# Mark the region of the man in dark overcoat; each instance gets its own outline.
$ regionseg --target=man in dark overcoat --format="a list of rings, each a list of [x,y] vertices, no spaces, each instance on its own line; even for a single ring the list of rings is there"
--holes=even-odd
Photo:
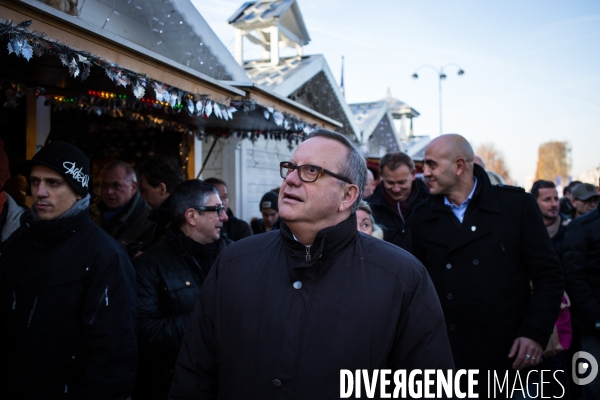
[[[461,135],[450,134],[435,138],[427,147],[424,160],[424,175],[432,197],[417,210],[411,232],[411,251],[426,267],[435,285],[445,316],[448,333],[457,369],[480,369],[480,393],[486,393],[487,370],[497,370],[501,375],[537,365],[550,336],[558,313],[564,288],[563,274],[537,206],[532,196],[520,188],[509,186],[492,186],[484,169],[474,163],[473,149]]]

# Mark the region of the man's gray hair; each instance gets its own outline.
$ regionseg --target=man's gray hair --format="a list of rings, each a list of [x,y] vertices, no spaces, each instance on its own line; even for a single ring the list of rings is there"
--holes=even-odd
[[[185,216],[185,212],[191,208],[201,207],[205,205],[210,195],[214,194],[218,195],[219,194],[216,188],[211,184],[195,179],[185,181],[178,185],[170,196],[171,216],[171,220],[174,226],[181,227],[186,223]]]
[[[130,164],[125,162],[121,160],[116,159],[111,162],[102,169],[101,177],[107,172],[121,167],[125,169],[125,174],[126,178],[133,182],[137,182],[137,177],[136,173],[134,169]]]
[[[324,129],[316,129],[307,136],[307,139],[319,137],[337,141],[343,144],[349,151],[347,159],[342,164],[338,166],[339,170],[338,174],[347,177],[352,182],[358,186],[359,190],[359,195],[356,201],[353,205],[351,211],[353,213],[357,210],[361,202],[366,182],[367,170],[366,159],[362,153],[350,140],[340,133]],[[346,182],[338,180],[338,183],[343,186]]]

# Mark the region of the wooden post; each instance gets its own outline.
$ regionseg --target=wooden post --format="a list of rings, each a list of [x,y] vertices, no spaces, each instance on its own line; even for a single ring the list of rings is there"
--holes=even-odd
[[[187,157],[187,179],[196,179],[196,169],[195,140],[195,135],[187,135],[187,138],[189,147],[189,151]]]
[[[26,152],[25,156],[28,161],[36,154],[37,138],[37,99],[35,94],[29,93],[26,96],[26,148],[25,146]]]

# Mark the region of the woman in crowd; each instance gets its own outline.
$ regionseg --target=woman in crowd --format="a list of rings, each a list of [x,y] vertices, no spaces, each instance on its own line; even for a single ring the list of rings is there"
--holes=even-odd
[[[358,230],[362,232],[380,239],[383,239],[383,232],[381,228],[376,224],[372,215],[372,211],[369,205],[365,201],[361,201],[360,205],[356,212],[358,226]]]

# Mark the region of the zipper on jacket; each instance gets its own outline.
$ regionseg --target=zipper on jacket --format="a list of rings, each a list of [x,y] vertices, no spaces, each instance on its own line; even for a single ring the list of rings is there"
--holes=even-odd
[[[400,202],[397,202],[397,207],[399,215],[403,223],[403,233],[404,231],[404,226],[406,223],[406,222],[403,216],[401,209]]]
[[[27,324],[27,328],[29,328],[32,320],[33,316],[37,303],[38,297],[35,297],[34,303],[31,311],[30,312],[30,313]]]
[[[310,249],[312,245],[308,245],[307,247],[306,245],[306,260],[308,261],[312,260],[311,259]]]
[[[89,322],[90,325],[93,324],[101,306],[103,301],[104,301],[106,307],[109,305],[108,294],[109,285],[107,285],[99,301],[95,311],[92,317]]]
[[[13,291],[13,299],[12,310],[15,310],[16,308],[16,302],[17,304],[16,297],[16,291]]]

